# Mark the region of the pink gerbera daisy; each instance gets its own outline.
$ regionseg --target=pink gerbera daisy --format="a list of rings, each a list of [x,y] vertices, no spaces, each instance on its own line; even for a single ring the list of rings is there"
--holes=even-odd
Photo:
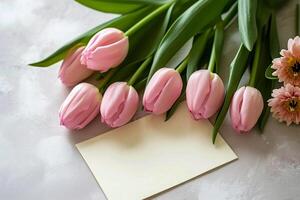
[[[281,122],[283,121],[286,122],[288,126],[292,123],[299,124],[300,120],[300,88],[292,85],[290,84],[286,84],[285,86],[278,89],[274,89],[272,95],[273,99],[272,97],[268,102],[274,117],[280,121]]]
[[[289,39],[288,42],[288,48],[287,50],[283,49],[280,53],[282,57],[274,59],[273,62],[272,68],[275,69],[275,73],[274,71],[273,74],[274,76],[278,76],[280,82],[284,82],[285,84],[289,83],[293,85],[300,86],[300,37],[298,36],[297,36],[293,39]]]

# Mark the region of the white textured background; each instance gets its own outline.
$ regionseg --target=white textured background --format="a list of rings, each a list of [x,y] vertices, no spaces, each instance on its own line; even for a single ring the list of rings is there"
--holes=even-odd
[[[73,1],[65,0],[0,0],[0,7],[0,176],[0,200],[14,200],[18,199],[27,200],[37,199],[62,200],[68,199],[79,200],[106,199],[86,165],[74,146],[75,143],[94,136],[108,129],[97,119],[84,130],[76,133],[71,133],[59,125],[57,112],[68,91],[56,78],[59,64],[47,69],[30,68],[26,64],[44,57],[77,35],[113,17],[113,15],[99,13],[81,6]],[[195,200],[200,199],[237,200],[246,200],[250,199],[261,200],[295,200],[300,198],[300,128],[295,126],[287,127],[270,118],[266,127],[264,135],[257,135],[255,129],[251,134],[242,136],[234,133],[231,128],[228,117],[221,129],[222,134],[240,158],[238,161],[156,196],[155,199],[164,200]],[[296,1],[294,0],[280,11],[278,22],[282,47],[286,47],[286,40],[294,34],[294,9]],[[239,45],[239,36],[235,23],[227,32],[223,60],[223,79],[227,79],[225,73]]]

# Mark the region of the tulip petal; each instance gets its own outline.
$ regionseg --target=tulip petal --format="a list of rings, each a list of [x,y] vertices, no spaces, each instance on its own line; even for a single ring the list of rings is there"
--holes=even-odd
[[[62,105],[59,112],[59,116],[61,124],[70,129],[80,129],[84,127],[93,119],[94,119],[99,112],[99,109],[101,101],[101,97],[99,92],[97,88],[90,84],[86,83],[82,83],[73,88],[73,89],[68,96]]]
[[[138,107],[138,101],[139,97],[138,94],[135,89],[134,89],[131,85],[127,96],[125,102],[124,101],[122,107],[121,111],[118,116],[116,120],[115,118],[113,122],[111,125],[113,127],[118,127],[123,125],[130,121],[136,112]]]
[[[181,93],[182,87],[183,87],[181,78],[179,74],[177,75],[179,76],[175,76],[170,79],[169,80],[161,91],[156,101],[155,100],[154,106],[152,112],[155,114],[159,114],[157,115],[164,113],[170,109],[180,95]]]
[[[163,88],[167,83],[172,76],[173,76],[174,72],[176,73],[176,71],[172,69],[166,68],[161,68],[155,73],[149,82],[145,90],[143,101],[145,101],[143,105],[147,104],[148,105],[147,108],[150,106],[152,106],[151,110],[152,110],[154,105],[153,102],[155,102]]]
[[[127,55],[129,47],[128,38],[126,37],[112,44],[111,44],[104,46],[100,46],[96,48],[93,52],[92,51],[88,57],[87,64],[87,68],[94,70],[100,70],[101,72],[105,72],[112,68],[116,67],[124,60]]]
[[[243,95],[243,101],[240,113],[241,115],[241,123],[240,121],[242,131],[247,132],[251,130],[255,125],[263,109],[263,99],[260,93],[257,89],[250,87],[246,87],[246,89]]]
[[[243,95],[245,91],[246,87],[241,87],[241,88],[237,90],[232,99],[231,105],[230,108],[230,113],[232,125],[235,130],[239,132],[241,131],[239,131],[241,120],[241,110],[243,102]]]
[[[117,29],[113,28],[107,28],[97,33],[89,42],[85,49],[82,53],[81,59],[81,63],[86,65],[90,69],[99,71],[104,72],[108,71],[111,68],[117,67],[124,60],[127,55],[129,47],[129,43],[128,39],[123,32]]]
[[[109,86],[104,94],[101,106],[101,113],[103,117],[103,120],[107,120],[114,117],[113,116],[118,112],[120,106],[126,99],[126,97],[128,93],[127,83],[123,82],[116,82]]]
[[[87,50],[94,50],[98,47],[104,45],[108,45],[112,43],[114,43],[120,40],[124,37],[124,33],[121,31],[115,28],[107,28],[100,31],[93,37],[92,38],[87,45]]]
[[[195,115],[195,118],[198,119],[202,118],[201,109],[205,103],[206,100],[209,94],[210,88],[210,72],[207,70],[200,70],[195,73],[198,73],[197,79],[196,83],[194,87],[196,88],[193,93],[192,91],[191,94],[194,97],[190,97],[194,99],[193,103],[191,106],[192,109]]]
[[[201,112],[203,117],[203,118],[207,119],[212,116],[218,111],[224,100],[224,95],[225,97],[224,89],[225,91],[224,85],[220,77],[216,74],[212,75],[214,76],[210,83],[210,89],[209,94],[204,105],[203,106],[203,111]]]

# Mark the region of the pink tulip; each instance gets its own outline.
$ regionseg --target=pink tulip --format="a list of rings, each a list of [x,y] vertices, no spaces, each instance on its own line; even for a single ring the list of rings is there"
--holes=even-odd
[[[90,76],[93,72],[92,70],[87,69],[85,65],[82,65],[80,62],[81,54],[84,49],[84,47],[79,47],[78,49],[70,51],[64,60],[60,68],[59,72],[59,76],[58,76],[64,85],[69,86],[73,86]]]
[[[81,63],[87,66],[87,68],[98,71],[105,72],[112,68],[116,67],[121,64],[126,57],[128,52],[129,47],[129,43],[128,38],[123,32],[115,28],[107,28],[102,30],[92,37],[84,51],[82,53],[81,59]]]
[[[180,74],[176,70],[168,68],[161,68],[155,73],[149,82],[145,90],[143,98],[143,103],[145,110],[154,114],[158,115],[164,113],[169,110],[178,98],[180,96],[183,85],[182,80]]]
[[[249,86],[245,87],[245,86],[237,90],[234,95],[231,103],[230,112],[231,119],[233,128],[238,132],[248,132],[254,127],[260,116],[262,112],[264,105],[263,98],[259,90]]]
[[[101,112],[102,122],[103,122],[112,127],[119,127],[129,122],[136,112],[138,108],[138,104],[139,98],[138,94],[134,88],[130,86],[125,82],[116,82],[109,86],[104,94],[101,106]]]
[[[59,112],[60,124],[70,129],[82,129],[99,114],[101,99],[101,95],[98,89],[94,86],[90,84],[86,83],[81,83],[74,87],[62,105]]]
[[[187,84],[186,95],[187,105],[190,111],[196,120],[201,119],[207,119],[212,116],[218,111],[224,100],[224,85],[221,79],[218,75],[207,70],[200,70],[193,73],[190,77]]]

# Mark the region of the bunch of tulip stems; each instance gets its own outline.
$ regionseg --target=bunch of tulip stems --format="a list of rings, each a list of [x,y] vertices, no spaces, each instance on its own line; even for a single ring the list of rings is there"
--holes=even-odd
[[[59,116],[62,124],[70,129],[82,129],[100,113],[102,122],[112,127],[118,127],[128,123],[137,111],[139,102],[139,91],[145,89],[142,102],[145,111],[158,115],[166,113],[166,120],[172,116],[180,102],[186,100],[188,108],[195,120],[207,119],[217,114],[212,135],[213,143],[229,109],[233,128],[239,133],[248,132],[257,124],[262,130],[270,113],[267,103],[275,82],[267,77],[270,71],[268,67],[272,60],[278,56],[279,46],[276,23],[276,10],[287,1],[275,0],[175,0],[75,0],[83,5],[102,12],[116,13],[120,16],[96,27],[81,35],[56,51],[51,55],[39,62],[29,64],[32,66],[47,67],[63,59],[64,60],[59,71],[59,77],[63,84],[69,87],[74,87],[60,109]],[[231,64],[229,80],[225,89],[222,79],[218,76],[221,67],[220,58],[222,53],[224,37],[224,32],[237,16],[241,40],[241,44],[237,53]],[[173,68],[164,67],[181,47],[192,38],[193,44],[188,54],[181,63]],[[248,66],[251,72],[248,85],[238,88],[241,79]],[[86,79],[99,81],[97,86],[84,82]]]

